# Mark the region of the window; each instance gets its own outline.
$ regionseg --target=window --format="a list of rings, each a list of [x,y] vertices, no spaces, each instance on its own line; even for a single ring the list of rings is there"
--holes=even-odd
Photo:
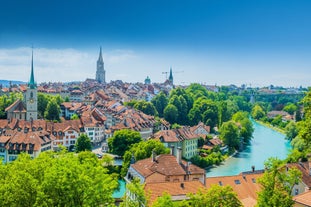
[[[252,182],[255,183],[256,183],[256,179],[254,178],[252,178]]]
[[[237,184],[237,185],[242,183],[239,181],[241,180],[234,180],[235,184]]]
[[[217,182],[219,183],[219,186],[223,186],[223,185],[222,181]]]
[[[299,189],[296,188],[295,191],[295,195],[298,195],[299,193]]]

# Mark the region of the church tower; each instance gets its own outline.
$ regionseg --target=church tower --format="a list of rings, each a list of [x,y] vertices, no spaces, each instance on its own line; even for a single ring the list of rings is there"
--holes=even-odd
[[[170,74],[168,79],[171,85],[173,85],[173,80],[172,67],[170,69]]]
[[[100,51],[98,60],[97,61],[97,66],[96,77],[96,81],[98,81],[100,83],[106,83],[105,79],[105,75],[104,62],[102,56],[102,49],[100,46]]]
[[[26,120],[29,121],[33,120],[37,120],[38,113],[37,108],[37,85],[35,81],[34,80],[33,58],[33,51],[32,51],[31,70],[30,80],[29,80],[26,92],[24,94],[24,101],[26,108]]]

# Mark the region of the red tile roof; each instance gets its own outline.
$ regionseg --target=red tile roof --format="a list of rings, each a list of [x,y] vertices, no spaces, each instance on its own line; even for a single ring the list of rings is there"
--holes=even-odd
[[[186,181],[184,182],[174,182],[154,183],[146,183],[144,189],[147,195],[151,194],[150,195],[150,196],[148,204],[150,207],[152,204],[157,198],[162,196],[164,192],[168,193],[172,198],[172,200],[178,200],[182,199],[183,200],[188,197],[186,196],[192,193],[193,194],[197,193],[199,190],[204,188],[204,185],[199,181]]]
[[[311,207],[311,191],[307,191],[307,192],[294,196],[293,199],[296,202],[294,203],[300,204],[302,204],[298,206],[304,205],[305,206]]]
[[[251,174],[242,174],[234,176],[228,176],[212,177],[206,178],[206,187],[208,188],[212,186],[210,185],[219,185],[223,186],[228,185],[232,187],[235,193],[236,192],[237,194],[239,199],[242,203],[243,205],[247,207],[251,207],[255,206],[257,198],[257,194],[261,189],[260,185],[257,183],[257,179],[263,175],[262,173],[253,173],[255,174],[249,173]]]
[[[170,154],[162,154],[156,157],[156,161],[152,161],[152,158],[148,158],[143,160],[138,161],[134,164],[131,165],[134,169],[142,175],[142,176],[147,177],[151,175],[156,172],[166,176],[175,175],[186,175],[187,173],[185,169],[185,166],[187,166],[187,162],[183,160],[182,161],[182,165],[177,162],[177,158],[174,156]],[[191,174],[204,174],[205,170],[196,166],[191,164],[189,168],[190,175]]]

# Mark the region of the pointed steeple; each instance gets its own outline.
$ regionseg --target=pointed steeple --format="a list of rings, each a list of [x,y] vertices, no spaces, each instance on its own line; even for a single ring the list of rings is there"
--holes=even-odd
[[[34,76],[33,63],[33,51],[32,49],[32,54],[31,67],[31,71],[30,80],[28,84],[28,86],[31,90],[32,89],[36,88],[36,84],[34,80]]]
[[[103,62],[102,51],[102,47],[100,45],[100,51],[99,55],[98,62],[102,62],[101,63]]]
[[[167,80],[169,80],[172,85],[173,83],[173,78],[172,71],[172,67],[170,67],[170,72],[169,79]]]

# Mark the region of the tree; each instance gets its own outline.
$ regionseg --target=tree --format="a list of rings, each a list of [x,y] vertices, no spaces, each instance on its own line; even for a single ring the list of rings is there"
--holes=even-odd
[[[157,154],[165,154],[169,153],[170,150],[163,145],[160,141],[152,139],[151,139],[144,142],[139,142],[134,144],[124,153],[122,166],[121,175],[123,178],[125,176],[130,165],[131,160],[133,159],[136,161],[144,159],[150,157],[152,153],[152,151]]]
[[[297,109],[297,106],[295,104],[291,103],[289,104],[288,104],[282,109],[287,112],[291,115],[293,115]]]
[[[137,207],[148,206],[147,200],[148,202],[148,198],[145,194],[144,187],[144,185],[141,185],[138,179],[134,179],[131,183],[127,184],[127,187],[128,191],[125,196],[124,201],[125,202],[122,202],[120,206],[123,207]],[[136,195],[134,196],[130,196],[130,194],[132,195]]]
[[[38,97],[37,95],[38,101],[38,111],[39,117],[44,117],[44,113],[47,107],[49,100],[48,96],[42,93],[38,93]]]
[[[60,116],[59,118],[60,112],[60,108],[56,101],[57,100],[51,99],[50,99],[47,105],[47,107],[45,111],[44,116],[47,120],[53,120],[60,121]]]
[[[237,125],[233,122],[234,121],[224,122],[220,129],[220,137],[224,142],[230,149],[238,149],[239,147],[240,142],[239,137],[239,133]]]
[[[139,110],[148,115],[156,116],[158,113],[156,109],[152,103],[145,101],[139,101],[135,103],[134,106],[135,109]]]
[[[269,158],[265,165],[266,170],[264,174],[258,181],[262,186],[262,190],[258,194],[257,207],[276,206],[289,207],[293,206],[294,201],[292,199],[291,193],[295,183],[298,183],[301,178],[301,172],[295,168],[291,168],[287,171],[282,161],[276,158]]]
[[[190,199],[188,200],[189,206],[196,207],[221,207],[219,206],[226,207],[241,207],[242,205],[238,198],[236,193],[233,190],[231,186],[225,186],[213,185],[207,190],[199,190],[199,192],[194,195],[190,195]]]
[[[108,140],[108,144],[110,152],[117,155],[122,156],[123,156],[126,151],[134,144],[142,141],[142,138],[139,132],[127,129],[121,129],[123,130],[115,131],[113,137],[109,139]]]
[[[252,110],[252,113],[251,114],[254,119],[259,120],[265,116],[265,112],[264,111],[260,105],[255,105]]]
[[[251,121],[248,117],[249,117],[249,114],[247,112],[243,112],[242,111],[235,113],[232,118],[233,121],[240,124],[239,137],[242,137],[244,143],[248,143],[251,139],[254,131],[253,125]]]
[[[177,122],[178,118],[178,110],[176,106],[171,104],[168,104],[164,110],[164,115],[165,121],[166,119],[169,123],[173,124]]]
[[[152,207],[176,207],[179,205],[175,205],[171,198],[171,197],[168,193],[164,192],[162,196],[157,198],[153,204],[152,203]]]
[[[94,154],[89,152],[83,152],[76,155],[72,153],[67,153],[61,152],[57,153],[51,152],[42,152],[37,158],[33,159],[27,154],[20,154],[16,160],[8,165],[0,165],[0,191],[1,195],[0,202],[0,206],[24,207],[33,206],[75,206],[79,207],[86,206],[110,206],[114,204],[114,200],[111,195],[116,188],[118,184],[116,176],[107,174],[107,169],[103,167]]]
[[[166,96],[162,90],[159,94],[154,97],[151,101],[152,103],[155,107],[160,117],[163,117],[164,110],[168,103],[168,100]]]
[[[87,151],[91,151],[92,149],[91,141],[89,137],[85,134],[81,134],[77,139],[77,141],[75,145],[76,151],[76,152]]]
[[[295,122],[292,121],[290,122],[286,125],[285,130],[286,139],[290,140],[290,141],[294,139],[298,134],[298,130]]]

